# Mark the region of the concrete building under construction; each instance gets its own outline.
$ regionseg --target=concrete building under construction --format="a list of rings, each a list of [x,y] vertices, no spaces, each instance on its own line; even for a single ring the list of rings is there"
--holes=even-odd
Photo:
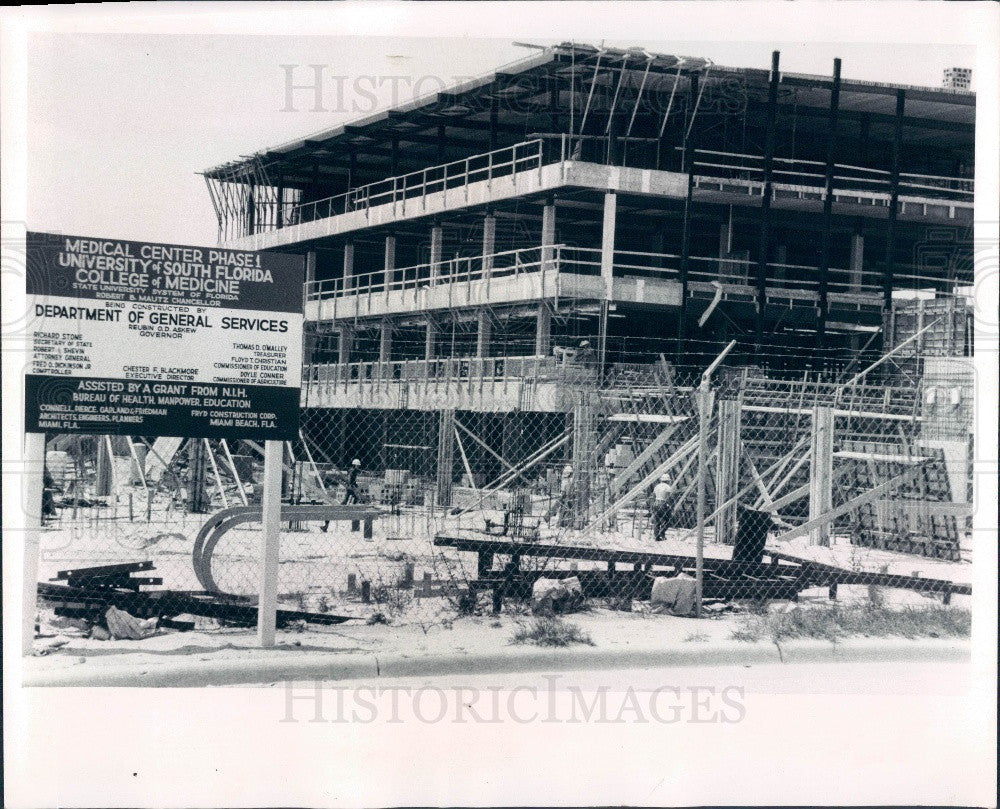
[[[686,454],[692,378],[735,340],[717,376],[719,399],[739,402],[737,409],[720,408],[713,496],[735,492],[745,475],[761,478],[763,502],[776,502],[809,469],[780,459],[796,445],[799,417],[827,404],[838,423],[825,492],[810,492],[809,514],[893,475],[897,458],[932,456],[941,463],[910,487],[922,501],[966,502],[971,429],[972,247],[975,95],[969,91],[844,80],[836,59],[830,77],[782,73],[777,52],[769,69],[726,68],[699,58],[566,44],[549,47],[480,79],[205,171],[224,247],[296,252],[306,256],[303,454],[344,469],[354,457],[388,485],[394,469],[415,479],[425,475],[438,503],[452,503],[453,489],[518,479],[517,467],[542,454],[540,468],[573,467],[580,526],[675,457],[680,486],[691,474]],[[852,516],[859,541],[902,542],[901,536],[950,537],[955,526],[939,527],[943,509],[907,518],[876,502]],[[844,381],[902,343],[900,350],[845,392]],[[726,443],[733,417],[751,468],[741,472],[738,447]]]

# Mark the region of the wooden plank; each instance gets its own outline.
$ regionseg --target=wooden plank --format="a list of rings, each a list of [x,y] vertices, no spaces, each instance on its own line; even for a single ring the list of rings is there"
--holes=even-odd
[[[676,425],[672,425],[662,431],[617,475],[613,478],[610,484],[610,490],[613,496],[617,495],[633,476],[637,472],[659,451],[676,432]]]
[[[787,541],[810,532],[814,529],[828,524],[839,517],[863,505],[879,498],[894,486],[909,481],[917,471],[916,466],[914,468],[898,475],[885,483],[813,519],[809,520],[801,525],[777,537],[777,541]]]
[[[125,573],[153,570],[153,562],[148,560],[143,562],[126,563],[71,569],[59,571],[52,581],[66,578],[70,576],[79,577],[90,577],[107,576]]]

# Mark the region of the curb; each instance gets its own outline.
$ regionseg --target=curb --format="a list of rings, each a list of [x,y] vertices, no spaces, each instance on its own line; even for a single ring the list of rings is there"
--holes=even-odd
[[[83,667],[35,674],[25,673],[25,687],[198,687],[258,684],[295,680],[345,681],[427,676],[565,672],[583,670],[619,670],[689,666],[744,666],[753,664],[935,662],[970,662],[972,649],[967,641],[862,639],[832,644],[822,641],[799,641],[779,647],[772,644],[728,643],[707,648],[671,648],[634,650],[568,649],[559,650],[507,649],[502,653],[475,656],[450,654],[423,658],[402,656],[380,657],[374,654],[339,656],[335,653],[306,652],[307,656],[289,660],[256,660],[236,659],[158,664],[154,667],[137,666],[97,671]]]

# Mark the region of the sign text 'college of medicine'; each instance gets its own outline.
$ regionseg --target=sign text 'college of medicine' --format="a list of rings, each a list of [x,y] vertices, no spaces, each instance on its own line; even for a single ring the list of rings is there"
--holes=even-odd
[[[30,311],[29,355],[26,382],[26,431],[40,432],[292,440],[297,436],[302,354],[302,257],[285,254],[27,233],[27,292]]]

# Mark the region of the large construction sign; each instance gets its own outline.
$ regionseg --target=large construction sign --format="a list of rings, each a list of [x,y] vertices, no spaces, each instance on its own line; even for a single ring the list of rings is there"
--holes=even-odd
[[[26,430],[30,432],[87,433],[290,440],[297,436],[302,354],[303,258],[285,254],[136,242],[38,233],[27,233],[27,296],[31,314],[26,383]]]

